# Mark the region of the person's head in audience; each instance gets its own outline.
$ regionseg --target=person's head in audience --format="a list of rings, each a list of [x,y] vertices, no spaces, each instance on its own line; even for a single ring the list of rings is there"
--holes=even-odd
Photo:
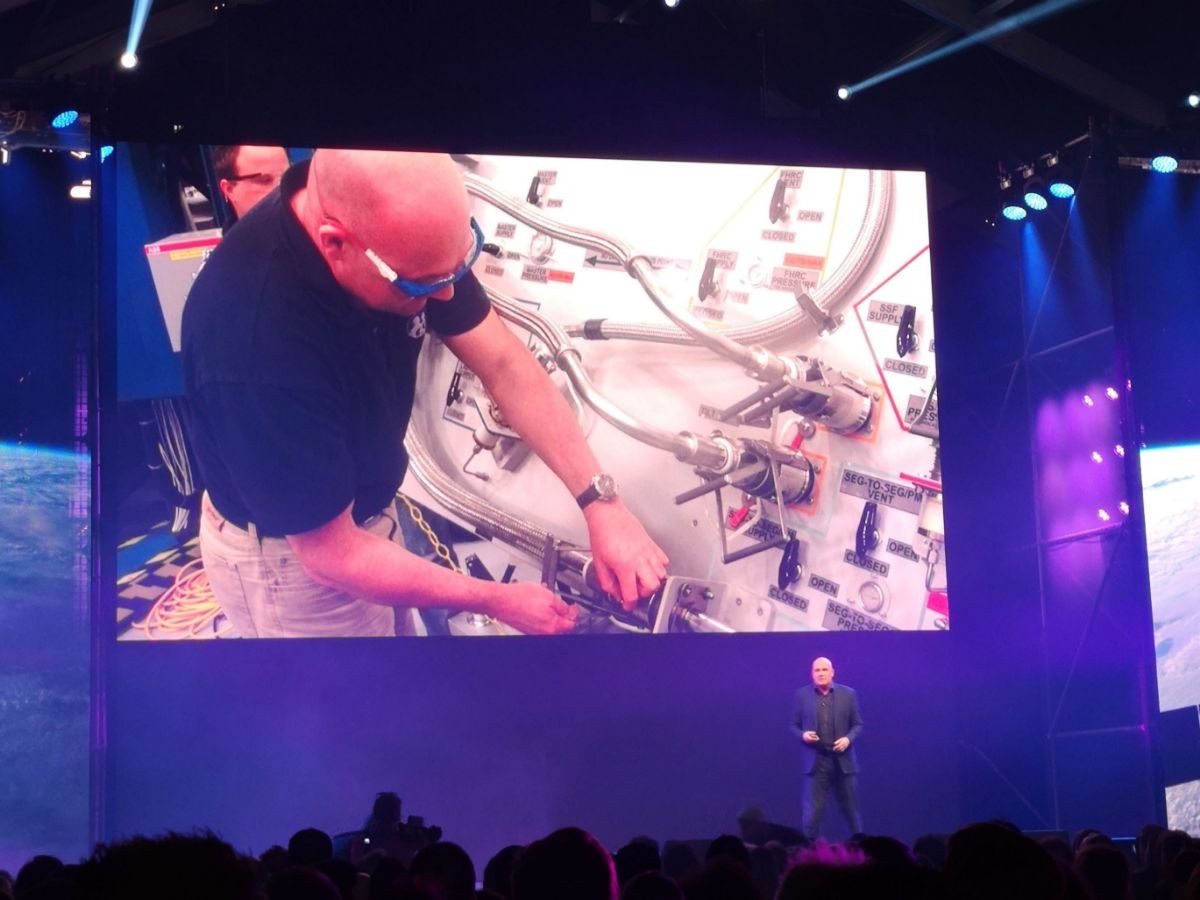
[[[415,885],[425,890],[438,900],[473,900],[475,893],[475,871],[472,861],[463,848],[453,842],[437,842],[418,851],[411,863],[409,873]]]
[[[729,834],[725,834],[716,838],[708,847],[705,856],[706,862],[710,862],[718,858],[727,858],[748,869],[750,864],[750,856],[748,848],[739,837]]]
[[[642,873],[661,870],[661,860],[657,847],[638,840],[634,840],[622,847],[614,854],[613,858],[617,874],[618,884],[622,887],[633,878]]]
[[[739,813],[738,820],[741,838],[746,844],[762,845],[772,838],[772,828],[762,807],[757,805],[752,805],[745,808]]]
[[[952,835],[949,841],[946,868],[951,893],[966,900],[1007,900],[1019,897],[1023,900],[1058,900],[1062,891],[1062,878],[1057,865],[1048,853],[1031,839],[1021,834],[1008,824],[980,823],[965,827]]]
[[[1038,841],[1039,845],[1057,861],[1069,867],[1074,865],[1075,851],[1072,846],[1063,836],[1048,836],[1042,838]]]
[[[690,845],[682,842],[668,842],[664,848],[662,856],[662,867],[665,874],[677,881],[686,875],[700,870],[700,860]]]
[[[170,833],[160,838],[140,837],[100,847],[81,868],[80,877],[88,900],[210,900],[215,897],[230,900],[257,900],[260,896],[252,869],[229,845],[210,832],[187,835]]]
[[[1110,844],[1093,843],[1082,847],[1074,860],[1074,870],[1082,882],[1091,900],[1124,900],[1129,889],[1129,866],[1124,854],[1118,849]]]
[[[483,887],[507,899],[511,897],[512,883],[512,873],[524,849],[521,845],[513,844],[503,848],[494,855],[486,864],[483,875]]]
[[[622,889],[621,900],[684,900],[684,894],[676,882],[660,871],[646,871],[632,878]]]
[[[876,864],[896,866],[908,866],[914,864],[914,859],[907,846],[897,839],[887,836],[879,836],[873,835],[864,837],[856,843],[870,861]]]
[[[293,866],[307,866],[312,867],[333,857],[332,839],[326,832],[315,828],[306,828],[294,833],[289,841],[287,850],[289,863]]]
[[[66,868],[62,861],[52,855],[37,855],[25,863],[19,870],[16,878],[12,885],[13,896],[19,898],[27,896],[43,885],[65,879],[66,875]]]
[[[378,793],[372,807],[372,811],[366,823],[366,828],[369,832],[373,828],[394,828],[400,823],[402,808],[401,798],[394,792],[387,791]]]
[[[618,896],[615,869],[607,851],[594,837],[581,829],[572,827],[558,830],[528,846],[518,862],[513,874],[513,900],[616,900]]]
[[[265,874],[268,878],[291,865],[287,849],[275,843],[258,857],[265,870]]]
[[[240,219],[279,184],[282,175],[290,165],[285,148],[273,146],[243,145],[221,145],[213,148],[212,155],[213,170],[218,179],[218,187],[236,217]]]

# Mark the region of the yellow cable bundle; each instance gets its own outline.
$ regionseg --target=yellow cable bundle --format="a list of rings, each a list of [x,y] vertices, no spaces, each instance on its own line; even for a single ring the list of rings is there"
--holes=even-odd
[[[149,640],[169,638],[174,639],[191,639],[196,637],[222,613],[214,597],[206,573],[203,569],[201,559],[197,558],[189,562],[177,573],[173,583],[153,605],[143,621],[137,625]],[[225,627],[213,634],[218,638],[230,630],[227,622]]]

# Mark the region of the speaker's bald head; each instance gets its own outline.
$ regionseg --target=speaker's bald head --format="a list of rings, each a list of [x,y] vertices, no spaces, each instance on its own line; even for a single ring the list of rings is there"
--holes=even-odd
[[[459,171],[448,155],[410,152],[321,149],[314,154],[312,168],[324,213],[338,220],[360,240],[375,250],[402,274],[421,275],[437,272],[447,253],[447,241],[452,245],[451,255],[461,252],[468,230],[469,200]]]

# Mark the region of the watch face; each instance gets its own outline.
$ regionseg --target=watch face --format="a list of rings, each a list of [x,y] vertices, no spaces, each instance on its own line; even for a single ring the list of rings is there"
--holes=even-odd
[[[600,474],[595,477],[593,483],[598,493],[602,499],[614,499],[617,495],[617,489],[615,480],[611,475],[605,474]]]

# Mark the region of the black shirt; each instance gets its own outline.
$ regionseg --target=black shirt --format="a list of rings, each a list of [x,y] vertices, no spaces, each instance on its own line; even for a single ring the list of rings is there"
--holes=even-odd
[[[332,520],[353,501],[353,516],[360,523],[390,503],[404,476],[408,459],[402,443],[412,410],[417,362],[426,327],[446,336],[464,333],[483,321],[490,307],[480,285],[470,273],[457,284],[451,301],[431,300],[417,316],[405,317],[368,308],[338,284],[288,202],[307,183],[308,162],[290,168],[277,191],[267,196],[231,229],[200,272],[186,302],[182,326],[184,381],[190,408],[194,454],[213,504],[222,515],[241,526],[253,522],[262,536],[301,534]]]

